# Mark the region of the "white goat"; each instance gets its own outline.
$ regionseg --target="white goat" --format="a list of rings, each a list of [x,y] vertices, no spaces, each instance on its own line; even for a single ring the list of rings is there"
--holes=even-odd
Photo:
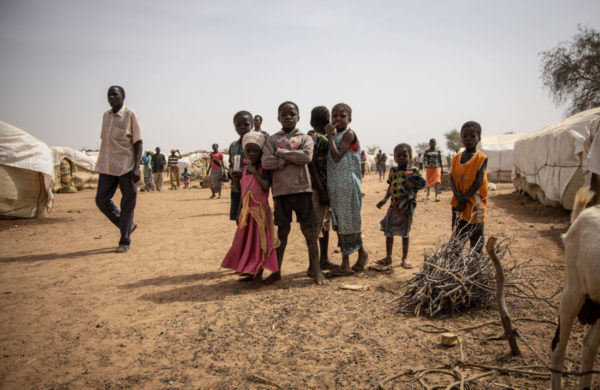
[[[596,321],[600,316],[600,205],[585,209],[586,204],[593,198],[594,194],[588,187],[583,187],[577,192],[571,217],[571,225],[567,232],[562,237],[565,248],[565,288],[561,299],[559,311],[559,323],[552,344],[552,358],[551,367],[555,370],[562,370],[564,366],[564,358],[571,329],[576,316],[584,324],[592,325],[584,339],[582,372],[592,371],[600,340],[600,321]],[[553,372],[551,380],[552,389],[560,389],[562,385],[562,377],[560,373]],[[580,389],[590,389],[592,376],[590,374],[581,377],[580,384]]]

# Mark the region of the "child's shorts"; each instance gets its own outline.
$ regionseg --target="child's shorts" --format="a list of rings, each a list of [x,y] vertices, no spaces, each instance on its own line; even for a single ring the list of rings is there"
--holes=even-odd
[[[296,212],[296,221],[302,225],[316,225],[320,223],[319,218],[315,210],[312,200],[312,193],[301,193],[285,195],[282,195],[274,197],[274,224],[279,227],[286,227],[290,225],[292,221],[292,211]]]
[[[386,237],[400,236],[405,237],[409,237],[410,229],[411,231],[412,218],[407,215],[406,211],[400,209],[396,207],[389,207],[385,217],[380,221],[381,229]]]

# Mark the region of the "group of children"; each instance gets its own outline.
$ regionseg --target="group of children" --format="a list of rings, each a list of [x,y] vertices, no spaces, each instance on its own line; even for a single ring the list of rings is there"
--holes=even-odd
[[[230,218],[238,223],[233,243],[222,264],[244,275],[242,280],[261,282],[264,267],[272,272],[263,282],[272,283],[281,279],[281,269],[294,212],[306,242],[309,256],[309,265],[307,273],[318,284],[325,284],[326,280],[322,270],[329,270],[332,275],[344,275],[363,270],[369,258],[363,247],[360,211],[362,206],[360,152],[360,145],[356,134],[349,126],[352,116],[352,110],[348,105],[341,103],[334,106],[331,115],[325,106],[314,107],[311,114],[311,124],[314,128],[310,135],[302,133],[296,126],[300,118],[298,105],[287,100],[278,107],[278,119],[282,127],[280,131],[268,137],[262,132],[252,131],[253,117],[248,111],[240,111],[234,115],[233,122],[239,137],[229,148],[229,169],[232,180]],[[338,242],[343,258],[342,264],[337,266],[328,261],[327,250],[330,224],[338,234]],[[355,264],[350,268],[349,255],[358,251],[358,258]],[[273,195],[274,205],[272,216],[268,198],[269,187]]]
[[[327,283],[324,272],[329,270],[328,276],[344,276],[364,271],[369,257],[363,246],[361,213],[362,201],[361,149],[357,134],[349,126],[352,119],[352,110],[347,104],[339,103],[330,110],[323,106],[315,107],[311,112],[311,131],[306,135],[296,127],[299,120],[299,108],[294,102],[286,101],[278,107],[278,117],[282,130],[270,136],[253,129],[253,117],[248,111],[240,111],[233,116],[233,123],[239,138],[229,147],[229,170],[231,178],[231,196],[230,219],[237,221],[237,228],[232,245],[222,263],[222,267],[230,268],[241,274],[243,281],[271,283],[281,280],[281,269],[294,212],[307,246],[309,258],[308,274],[318,285]],[[486,156],[475,148],[481,136],[481,126],[475,122],[466,122],[461,129],[461,139],[466,150],[453,157],[451,174],[452,202],[452,226],[456,234],[468,234],[472,246],[481,251],[487,191]],[[386,257],[376,262],[387,267],[392,264],[393,236],[401,236],[403,245],[401,266],[408,268],[413,267],[407,260],[410,232],[416,205],[417,192],[427,184],[417,167],[412,166],[413,157],[410,145],[402,143],[394,148],[395,167],[390,170],[386,195],[377,205],[379,209],[390,199],[391,203],[381,223],[381,229],[386,237]],[[342,264],[338,266],[329,261],[328,254],[329,231],[331,227],[337,232],[339,248],[342,254]],[[350,266],[349,256],[355,252],[359,255],[354,265]],[[273,213],[269,203],[269,188],[272,192],[274,203]],[[264,281],[262,275],[264,268],[272,272]]]

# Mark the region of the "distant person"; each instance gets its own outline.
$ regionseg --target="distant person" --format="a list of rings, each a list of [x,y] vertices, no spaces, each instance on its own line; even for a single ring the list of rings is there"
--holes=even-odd
[[[440,191],[439,187],[441,182],[441,176],[443,173],[443,169],[441,156],[441,152],[436,149],[436,141],[433,137],[429,142],[430,148],[424,152],[423,161],[424,159],[424,166],[426,170],[427,190],[427,199],[429,199],[430,193],[430,188],[434,186],[435,192],[435,201],[439,203],[439,198],[438,198]]]
[[[310,265],[310,274],[318,285],[327,283],[319,265],[319,252],[317,242],[317,232],[319,220],[312,201],[312,188],[309,169],[308,165],[312,159],[314,144],[311,137],[301,132],[296,126],[300,118],[298,106],[294,102],[287,101],[278,106],[278,119],[282,126],[282,130],[270,136],[267,140],[263,149],[262,162],[264,168],[272,171],[272,193],[274,201],[274,224],[278,227],[277,232],[280,243],[277,249],[278,266],[279,270],[273,273],[264,281],[268,284],[281,280],[281,267],[291,227],[293,211],[296,215],[296,220],[300,225],[300,229],[306,241]]]
[[[180,172],[178,164],[178,160],[182,157],[178,149],[172,149],[171,154],[168,158],[168,167],[169,169],[168,173],[170,177],[171,190],[177,190],[180,186]]]
[[[484,220],[486,213],[486,204],[488,191],[487,166],[487,156],[476,148],[481,138],[481,126],[476,122],[470,121],[463,124],[461,131],[461,141],[466,150],[453,156],[450,180],[453,196],[451,201],[452,209],[452,227],[455,235],[468,235],[471,247],[481,252],[484,244]]]
[[[253,131],[245,134],[242,139],[242,146],[249,163],[243,169],[240,181],[242,206],[239,215],[238,226],[232,244],[221,265],[225,268],[230,268],[243,275],[240,281],[253,281],[257,283],[262,282],[262,273],[265,268],[273,273],[279,271],[276,251],[277,242],[271,208],[269,204],[269,190],[271,182],[271,176],[270,171],[264,170],[261,165],[261,157],[262,149],[267,138],[263,133]]]
[[[362,178],[364,178],[366,170],[366,165],[367,157],[365,151],[363,151],[365,150],[361,151],[360,161],[361,167],[361,172]]]
[[[446,156],[447,164],[447,168],[450,169],[451,169],[451,163],[452,157],[451,153],[448,153]]]
[[[380,223],[386,239],[386,257],[375,262],[383,266],[392,265],[392,257],[394,236],[402,236],[402,254],[401,267],[408,269],[414,267],[407,260],[409,245],[409,236],[413,220],[414,211],[417,205],[417,191],[425,187],[426,182],[416,167],[410,165],[412,154],[412,149],[409,144],[401,143],[394,148],[394,159],[397,166],[390,169],[389,177],[387,181],[389,186],[383,199],[377,203],[377,208],[381,208],[391,197],[391,203],[384,218]]]
[[[142,160],[144,181],[145,186],[140,190],[148,192],[155,189],[152,174],[152,155],[150,151],[147,151],[145,155],[146,156],[142,156]]]
[[[163,186],[163,174],[165,170],[166,164],[166,157],[161,153],[161,149],[158,147],[156,147],[155,150],[156,153],[152,156],[152,164],[153,180],[157,191],[160,192]]]
[[[247,160],[244,151],[242,141],[244,135],[252,130],[253,126],[253,115],[247,111],[239,111],[234,115],[233,120],[234,127],[239,137],[239,139],[231,143],[229,147],[229,175],[231,179],[230,192],[231,203],[230,206],[230,220],[235,221],[237,220],[241,199],[241,192],[240,181],[243,169],[247,164]]]
[[[377,171],[379,175],[379,179],[380,181],[384,178],[386,170],[386,165],[387,157],[385,153],[382,153],[381,149],[380,149],[375,157],[376,167]]]
[[[137,194],[137,184],[140,179],[140,164],[143,150],[141,124],[135,111],[124,105],[125,91],[121,86],[111,86],[108,90],[107,98],[111,109],[105,112],[103,118],[101,136],[101,145],[95,169],[99,174],[99,179],[95,201],[98,208],[115,225],[120,228],[120,240],[116,251],[120,253],[129,251],[131,241],[130,236],[137,227],[133,220]],[[112,200],[118,186],[122,194],[120,211]]]
[[[189,188],[190,180],[190,174],[188,170],[188,167],[184,167],[184,171],[181,176],[182,181],[184,185],[184,189],[188,189]]]
[[[265,131],[261,128],[263,120],[262,116],[260,115],[255,115],[253,120],[254,124],[254,131],[256,131],[261,133],[267,137],[269,136],[269,133]]]
[[[423,155],[422,153],[418,153],[418,155],[416,161],[417,166],[420,171],[423,171],[424,169]]]
[[[212,199],[218,194],[218,198],[221,199],[221,191],[223,171],[224,161],[223,163],[224,155],[218,151],[218,144],[212,144],[213,153],[212,151],[209,156],[210,160],[207,171],[207,176],[209,176],[210,183],[210,187],[212,194],[209,198]]]
[[[368,255],[364,248],[362,237],[362,221],[361,217],[362,197],[361,187],[362,179],[360,168],[360,145],[356,132],[349,127],[352,117],[352,110],[350,106],[344,103],[338,103],[332,109],[332,123],[325,126],[329,143],[329,151],[327,163],[327,183],[332,212],[333,229],[338,233],[338,245],[342,254],[342,265],[331,271],[332,276],[342,276],[364,271],[365,266],[368,261]],[[358,251],[358,257],[356,263],[350,268],[349,256]]]
[[[312,192],[312,200],[319,219],[317,230],[317,234],[319,238],[320,253],[319,262],[321,270],[331,270],[335,265],[328,259],[328,251],[329,235],[331,228],[331,220],[332,216],[327,189],[327,161],[329,149],[328,141],[325,130],[325,126],[330,123],[330,113],[326,106],[317,106],[312,109],[310,123],[313,128],[310,132],[314,145],[313,156],[309,165],[309,169],[311,174]]]

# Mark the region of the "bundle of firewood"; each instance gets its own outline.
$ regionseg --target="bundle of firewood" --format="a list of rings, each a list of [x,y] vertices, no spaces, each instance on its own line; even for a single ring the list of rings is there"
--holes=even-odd
[[[495,273],[493,264],[484,250],[471,249],[467,237],[457,235],[453,235],[448,242],[442,242],[440,246],[431,253],[425,253],[423,267],[413,278],[406,282],[404,294],[396,299],[400,302],[399,312],[406,313],[412,313],[417,316],[424,314],[431,316],[442,314],[458,313],[467,309],[488,304],[494,296],[495,286]],[[496,253],[501,261],[509,247],[509,243],[507,239],[500,239],[496,245]],[[505,272],[511,274],[510,268]]]

